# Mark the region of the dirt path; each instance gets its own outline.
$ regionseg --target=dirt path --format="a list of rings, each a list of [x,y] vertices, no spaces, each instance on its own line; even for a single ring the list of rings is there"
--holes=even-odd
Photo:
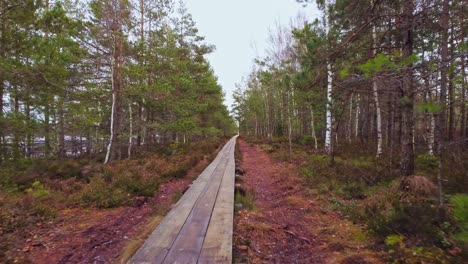
[[[292,164],[275,162],[263,151],[240,140],[240,149],[243,156],[242,167],[246,172],[243,178],[243,186],[255,196],[255,209],[251,211],[241,210],[236,214],[234,228],[234,237],[236,262],[244,263],[384,263],[378,258],[378,254],[369,250],[365,242],[365,237],[359,228],[347,221],[342,219],[339,214],[328,210],[326,205],[320,203],[315,195],[307,192],[301,179],[293,174],[295,168]]]

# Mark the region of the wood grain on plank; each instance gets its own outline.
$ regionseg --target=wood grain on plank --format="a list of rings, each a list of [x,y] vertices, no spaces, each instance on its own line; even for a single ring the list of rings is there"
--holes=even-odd
[[[234,194],[235,168],[234,153],[233,151],[229,154],[228,163],[224,173],[219,192],[213,211],[203,246],[202,251],[198,260],[198,263],[232,263],[232,244],[233,228],[234,206]]]
[[[186,221],[196,202],[212,177],[221,160],[230,152],[230,144],[228,143],[223,148],[212,163],[201,173],[197,180],[194,181],[192,185],[177,203],[160,224],[145,242],[141,248],[137,252],[129,261],[128,263],[162,263],[180,232],[182,227]]]
[[[211,214],[214,206],[224,170],[227,163],[227,158],[220,161],[220,164],[215,171],[212,178],[207,187],[194,206],[194,207],[167,256],[167,257],[164,263],[196,263],[201,250],[210,219]]]
[[[196,263],[200,255],[208,228],[208,225],[212,224],[211,217],[220,189],[228,164],[231,158],[230,154],[233,150],[235,142],[234,140],[229,140],[227,152],[213,174],[212,180],[209,182],[207,187],[198,200],[170,251],[164,263]]]

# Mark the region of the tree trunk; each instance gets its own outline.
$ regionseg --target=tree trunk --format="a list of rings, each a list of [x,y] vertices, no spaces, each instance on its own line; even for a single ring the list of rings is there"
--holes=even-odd
[[[448,29],[449,31],[448,22],[449,17],[448,4],[448,0],[443,0],[443,6],[441,22],[442,31],[441,34],[442,37],[441,42],[441,55],[440,80],[440,91],[439,104],[442,109],[438,114],[437,133],[437,143],[438,147],[443,144],[445,138],[446,124],[446,109],[445,111],[447,100],[447,70],[448,42]]]
[[[139,104],[138,105],[138,121],[140,124],[140,126],[138,130],[137,137],[137,141],[136,145],[139,146],[141,146],[142,138],[142,128],[141,126],[143,125],[141,121],[142,121],[143,111],[143,107],[141,103]]]
[[[50,110],[49,99],[47,95],[46,98],[46,99],[44,111],[44,135],[45,141],[44,139],[45,146],[44,144],[45,151],[45,155],[48,156],[49,156],[51,152],[50,135]]]
[[[328,154],[331,155],[332,147],[331,149],[332,127],[332,115],[331,111],[332,103],[332,97],[333,85],[332,87],[333,77],[331,58],[327,58],[326,64],[327,70],[327,93],[326,116],[326,123],[325,142],[324,147]],[[325,24],[326,36],[328,37],[330,29],[330,20],[329,5],[329,1],[325,1]]]
[[[141,63],[146,67],[146,55],[145,32],[145,0],[140,0],[140,34],[141,50],[142,54],[141,59]],[[139,105],[138,114],[140,126],[138,130],[137,143],[138,146],[145,144],[146,130],[146,121],[145,117],[144,98],[142,101]],[[148,75],[147,78],[141,78],[142,85],[146,80],[147,85],[149,83],[149,79],[151,75],[148,69],[144,69],[148,71]],[[151,21],[149,21],[149,22],[151,26]]]
[[[352,131],[353,109],[353,104],[354,92],[352,92],[350,96],[349,111],[349,116],[348,125],[346,131],[346,135],[349,143],[353,142],[352,141]]]
[[[27,158],[31,158],[32,157],[33,143],[33,131],[31,123],[31,115],[30,104],[29,100],[26,100],[25,112],[26,118],[27,127],[26,136],[26,147],[25,151],[26,151],[25,157]]]
[[[20,122],[19,122],[14,126],[13,133],[13,143],[12,147],[13,159],[17,161],[20,157],[20,132],[21,128],[19,126]],[[14,112],[14,118],[16,119],[20,118],[19,101],[19,93],[17,87],[15,87],[13,96],[14,96],[13,100]]]
[[[90,129],[87,129],[86,134],[86,155],[88,158],[91,157],[93,147],[92,149],[92,146],[91,133]]]
[[[111,159],[112,150],[114,149],[113,145],[114,143],[114,139],[115,135],[114,130],[115,115],[116,101],[116,92],[114,88],[114,78],[112,77],[112,85],[113,89],[112,96],[111,118],[110,129],[110,136],[109,143],[107,147],[107,151],[106,156],[104,163],[105,164],[107,164]],[[112,76],[113,76],[114,67],[112,65]]]
[[[467,97],[466,84],[467,86],[465,67],[466,57],[466,53],[461,55],[461,67],[462,71],[461,75],[462,79],[462,95],[461,118],[461,139],[465,141],[462,145],[463,147],[468,146],[467,135],[468,137],[468,117],[466,113],[466,95]],[[463,41],[465,38],[465,28],[464,23],[461,23],[461,37],[460,37]],[[463,21],[464,16],[466,13],[465,8],[466,10],[466,5],[462,5],[461,20]]]
[[[292,161],[292,126],[291,113],[291,109],[290,102],[291,102],[289,93],[288,92],[287,99],[287,105],[288,123],[288,137],[289,155],[289,161]]]
[[[424,114],[424,123],[426,131],[427,142],[428,150],[428,154],[430,155],[434,155],[434,151],[435,135],[434,133],[435,129],[435,119],[434,114],[427,111],[425,111]],[[429,72],[425,72],[426,76],[424,78],[425,91],[424,94],[424,103],[429,103],[427,102],[433,103],[432,94],[430,87]],[[425,58],[425,52],[423,49],[422,57]],[[429,117],[429,121],[428,118],[426,118]]]
[[[455,105],[454,84],[454,68],[449,71],[448,77],[449,77],[447,81],[448,83],[448,95],[449,111],[448,115],[449,119],[448,140],[448,141],[452,141],[454,140],[455,132],[455,121],[456,117],[455,116]],[[455,64],[453,57],[454,57],[454,43],[453,26],[451,29],[451,34],[450,55],[451,65]],[[449,64],[448,60],[446,64]]]
[[[129,144],[127,152],[128,156],[128,159],[131,159],[132,148],[133,142],[133,116],[132,105],[130,101],[128,106],[129,112]],[[185,135],[184,138],[185,140]]]
[[[325,144],[325,148],[328,154],[331,154],[331,147],[332,127],[332,115],[331,111],[332,97],[332,88],[333,90],[332,83],[333,80],[331,64],[327,59],[327,95],[326,116],[326,125]]]
[[[441,86],[440,93],[439,104],[443,109],[438,113],[437,141],[438,171],[437,179],[438,183],[439,197],[439,206],[443,207],[444,203],[444,199],[442,174],[442,156],[443,144],[445,137],[445,117],[446,113],[445,109],[446,105],[447,77],[447,66],[448,46],[449,14],[449,0],[444,0],[443,3],[442,10],[441,25],[442,29],[441,52],[441,71],[440,75],[441,81]]]
[[[359,124],[360,106],[360,95],[358,92],[356,105],[355,118],[355,123],[354,121],[355,129],[355,138],[357,139],[359,136]]]
[[[372,83],[374,99],[376,113],[377,123],[377,150],[376,157],[377,159],[381,157],[382,153],[382,128],[381,111],[379,102],[378,91],[377,78],[375,75],[372,79]],[[377,46],[377,42],[375,29],[375,25],[372,26],[373,53],[374,57],[376,55],[377,51],[376,52]]]
[[[436,122],[435,118],[433,114],[431,114],[430,117],[429,133],[428,140],[428,144],[429,152],[427,152],[431,155],[434,155],[434,151],[435,135],[435,127]]]
[[[58,101],[59,127],[59,131],[58,135],[59,147],[58,155],[60,158],[64,158],[66,154],[65,146],[65,142],[64,119],[64,101],[63,97],[59,97]]]
[[[111,69],[112,73],[111,79],[112,83],[112,103],[110,141],[107,150],[106,158],[104,163],[107,163],[112,160],[121,159],[122,154],[121,137],[121,120],[122,110],[121,99],[123,87],[122,78],[123,50],[122,27],[119,21],[113,31],[113,53]]]
[[[391,109],[390,114],[389,131],[390,135],[389,136],[389,140],[390,158],[389,158],[392,165],[394,163],[394,159],[395,144],[396,140],[395,138],[397,131],[396,126],[397,128],[397,116],[399,112],[397,109],[396,98],[394,94],[390,94],[389,107]]]
[[[314,140],[314,145],[316,150],[318,149],[318,145],[315,129],[313,108],[311,107],[310,106],[311,120],[311,134]]]
[[[402,128],[401,151],[401,172],[402,176],[409,176],[414,174],[414,148],[413,144],[414,118],[413,114],[414,92],[413,74],[412,65],[408,65],[403,77],[401,98],[400,99],[400,104],[402,117],[401,124]],[[413,55],[413,19],[414,5],[413,0],[406,0],[403,5],[403,27],[402,31],[403,37],[403,56],[407,58]]]
[[[391,142],[393,141],[393,128],[394,116],[393,99],[393,95],[389,95],[388,98],[388,106],[387,106],[389,110],[387,121],[387,140],[386,142],[387,146],[391,146]]]
[[[143,125],[142,130],[142,145],[145,145],[148,140],[147,138],[148,136],[146,123],[148,122],[149,116],[148,118],[149,112],[144,106],[142,106],[142,127]],[[145,100],[143,98],[143,103],[144,105]]]
[[[4,135],[4,131],[5,126],[3,118],[4,117],[3,113],[3,109],[4,105],[3,100],[5,88],[5,78],[3,69],[0,73],[0,163],[1,163],[5,154],[4,147],[5,142],[3,142]],[[7,0],[2,0],[1,13],[2,17],[1,28],[0,51],[0,59],[2,60],[6,59],[6,53],[7,43],[6,33],[8,29],[8,24],[7,11],[8,9]]]
[[[461,61],[462,75],[462,79],[461,108],[461,129],[460,127],[461,140],[466,140],[467,136],[467,128],[468,130],[466,123],[467,116],[466,115],[466,91],[465,62],[465,55],[462,55]],[[467,146],[466,142],[462,144]]]

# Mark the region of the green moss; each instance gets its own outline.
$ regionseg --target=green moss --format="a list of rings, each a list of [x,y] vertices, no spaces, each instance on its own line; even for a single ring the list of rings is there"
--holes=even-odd
[[[235,203],[237,204],[241,204],[248,210],[253,210],[255,207],[254,200],[255,200],[253,195],[249,193],[244,194],[246,195],[239,194],[241,193],[236,192],[235,197]]]

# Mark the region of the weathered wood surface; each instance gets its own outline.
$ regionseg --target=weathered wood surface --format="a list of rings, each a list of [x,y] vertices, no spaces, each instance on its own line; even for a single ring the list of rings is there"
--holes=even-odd
[[[233,226],[234,192],[235,171],[234,150],[237,137],[233,137],[223,148],[212,163],[203,171],[173,208],[131,259],[127,263],[232,263],[232,238]]]

